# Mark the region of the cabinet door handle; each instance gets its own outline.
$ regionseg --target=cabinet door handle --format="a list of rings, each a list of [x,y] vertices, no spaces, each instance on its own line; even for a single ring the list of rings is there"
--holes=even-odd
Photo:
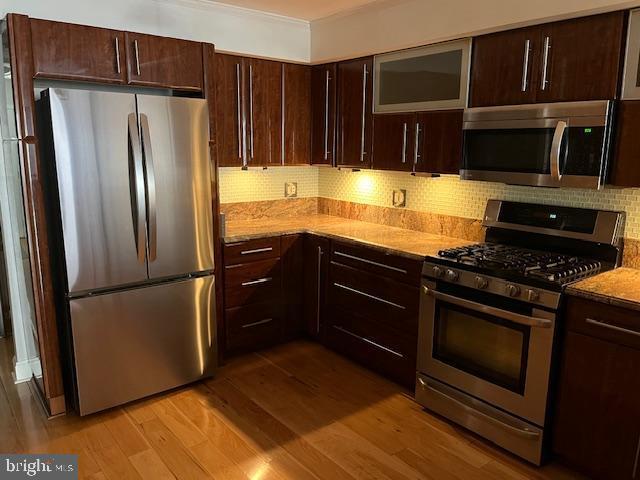
[[[333,255],[339,256],[353,260],[376,266],[400,273],[407,274],[407,270],[377,262],[367,259],[352,255],[347,254],[337,250],[335,250]]]
[[[636,451],[634,464],[632,476],[632,479],[635,480],[637,476],[640,453],[640,437],[639,435]]]
[[[414,154],[413,171],[415,173],[420,156],[419,151],[419,139],[421,130],[420,125],[421,124],[417,123],[415,125]]]
[[[340,326],[334,325],[333,324],[333,328],[367,343],[377,348],[392,354],[400,358],[404,358],[404,355],[396,351],[382,345],[369,339],[356,334]]]
[[[323,252],[322,247],[318,246],[317,261],[317,298],[316,327],[316,332],[318,335],[320,331],[321,307],[321,278],[322,260]]]
[[[407,134],[408,126],[406,122],[403,125],[403,130],[402,151],[402,156],[401,161],[403,164],[406,163],[406,159],[407,141]]]
[[[375,296],[354,288],[335,282],[332,284],[337,287],[367,298],[389,305],[402,310],[406,310],[406,307],[388,300]]]
[[[117,35],[115,38],[115,43],[116,63],[116,70],[118,74],[121,74],[121,61],[119,43],[119,38]]]
[[[140,70],[139,51],[138,41],[134,39],[134,48],[136,67],[136,75],[140,77],[141,72]]]
[[[281,67],[281,133],[281,165],[284,166],[285,164],[286,153],[285,134],[285,125],[286,107],[285,103],[286,99],[286,88],[285,76],[286,74],[284,62]]]
[[[273,318],[266,318],[266,319],[242,325],[242,328],[249,328],[265,324],[269,323],[273,321]]]
[[[551,47],[550,38],[549,36],[546,36],[544,40],[543,53],[543,62],[542,73],[541,86],[541,90],[545,91],[549,83],[548,76],[549,52]]]
[[[522,83],[521,88],[522,92],[526,92],[528,88],[528,75],[529,63],[531,47],[531,42],[528,38],[525,42],[525,46],[523,64]]]
[[[361,141],[361,150],[360,161],[364,163],[364,158],[367,152],[365,150],[365,136],[366,102],[366,92],[367,80],[368,72],[366,63],[363,67],[363,74],[362,97],[362,110]]]
[[[250,136],[249,140],[250,148],[250,158],[253,159],[254,155],[254,126],[253,103],[253,69],[251,63],[249,66],[249,108]]]
[[[242,281],[241,286],[249,286],[267,283],[272,281],[272,277],[265,277],[260,279],[249,281],[243,282]]]
[[[617,326],[606,323],[590,318],[585,318],[586,323],[607,329],[613,330],[622,333],[640,337],[640,332]]]
[[[328,142],[328,138],[329,134],[328,130],[329,126],[329,90],[330,74],[329,70],[326,70],[325,87],[325,108],[324,131],[324,159],[327,160],[329,155]]]
[[[238,62],[236,65],[236,83],[237,91],[236,89],[237,109],[237,119],[238,141],[238,158],[242,159],[243,166],[246,166],[245,158],[243,158],[242,149],[243,139],[242,130],[241,107],[241,67]]]
[[[273,250],[273,247],[264,247],[266,248],[261,248],[249,250],[241,251],[240,254],[243,255],[247,255],[261,253],[269,252]]]

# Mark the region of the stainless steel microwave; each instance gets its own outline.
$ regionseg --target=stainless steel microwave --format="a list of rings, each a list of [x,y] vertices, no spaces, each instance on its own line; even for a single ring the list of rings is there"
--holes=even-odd
[[[608,101],[579,102],[472,108],[465,111],[463,127],[464,133],[464,149],[461,179],[488,181],[531,186],[600,189],[606,181],[611,134],[612,102]]]

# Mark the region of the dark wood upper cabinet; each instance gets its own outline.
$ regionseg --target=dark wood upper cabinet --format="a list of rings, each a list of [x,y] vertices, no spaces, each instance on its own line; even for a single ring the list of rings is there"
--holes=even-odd
[[[246,78],[244,100],[244,113],[246,117],[247,159],[248,166],[261,166],[282,165],[282,123],[281,119],[282,97],[281,63],[277,62],[252,58],[247,58],[245,69]]]
[[[607,305],[570,297],[567,306],[567,332],[564,340],[562,362],[556,411],[553,429],[553,451],[564,461],[594,479],[635,479],[638,474],[637,452],[640,447],[640,410],[637,405],[640,400],[640,354],[638,337],[598,326],[593,320],[631,329],[630,325],[637,325],[637,313]]]
[[[414,163],[416,114],[377,114],[373,116],[373,133],[372,168],[380,170],[412,171]]]
[[[473,38],[472,60],[470,83],[470,106],[475,107],[498,105],[525,104],[535,102],[538,76],[536,75],[539,56],[542,47],[540,26],[505,31]]]
[[[311,163],[311,66],[292,64],[285,63],[282,67],[283,101],[284,148],[283,165],[307,165]]]
[[[125,33],[119,31],[73,24],[45,20],[31,19],[30,23],[33,48],[34,72],[35,77],[39,77],[109,83],[126,83],[126,56]]]
[[[614,99],[617,95],[622,61],[626,11],[608,13],[502,32],[476,37],[474,41],[471,71],[470,106],[475,107],[497,105]]]
[[[224,167],[243,166],[243,157],[242,94],[243,85],[243,58],[230,55],[215,53],[215,81],[216,111],[215,115],[216,121],[216,137],[218,165]]]
[[[313,66],[311,70],[311,117],[311,164],[333,165],[335,153],[336,100],[336,63],[330,64]]]
[[[373,61],[372,56],[338,63],[337,70],[338,85],[337,116],[337,154],[336,165],[358,168],[369,168],[371,164],[372,130],[372,102],[373,98],[372,85],[372,75]]]
[[[415,172],[421,172],[443,174],[458,174],[461,168],[463,140],[463,110],[448,110],[444,111],[425,112],[417,114],[417,122],[420,126],[418,148],[419,148],[417,161],[415,167]]]
[[[619,103],[617,114],[617,130],[613,152],[614,157],[610,180],[610,184],[621,187],[640,187],[640,143],[638,140],[638,132],[640,132],[640,100],[633,101],[623,101]]]
[[[551,102],[613,99],[617,97],[619,80],[622,64],[626,12],[618,11],[611,13],[558,22],[542,26],[542,36],[543,48],[540,66],[540,82],[546,81],[544,85],[540,84],[537,95],[537,101],[542,103]],[[547,51],[547,69],[545,74],[545,55]]]
[[[203,84],[203,52],[202,43],[178,39],[135,33],[128,32],[124,35],[126,40],[128,83],[132,85],[159,87],[188,91],[201,91]]]

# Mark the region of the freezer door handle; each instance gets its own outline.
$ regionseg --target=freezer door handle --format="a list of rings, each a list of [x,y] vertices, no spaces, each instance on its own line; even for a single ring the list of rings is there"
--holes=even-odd
[[[145,203],[144,180],[144,171],[142,155],[142,149],[140,141],[137,118],[135,113],[129,113],[128,118],[128,130],[130,146],[130,161],[132,164],[130,179],[133,184],[130,189],[132,196],[131,200],[132,204],[132,212],[135,242],[138,261],[141,263],[145,263]]]
[[[148,117],[144,114],[140,114],[140,122],[142,134],[142,147],[146,180],[148,211],[148,228],[149,250],[149,261],[154,261],[157,257],[157,213],[156,190],[155,173],[150,133]]]

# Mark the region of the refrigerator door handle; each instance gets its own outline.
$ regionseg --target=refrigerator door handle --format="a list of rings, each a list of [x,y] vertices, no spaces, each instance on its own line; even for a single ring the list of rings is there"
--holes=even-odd
[[[157,217],[156,190],[155,173],[150,133],[148,118],[146,114],[140,114],[140,121],[142,136],[142,149],[144,157],[148,211],[148,228],[149,250],[149,261],[154,261],[157,257]]]
[[[144,174],[142,154],[137,120],[135,112],[128,115],[128,131],[131,150],[130,161],[133,160],[133,168],[130,180],[134,182],[130,190],[132,194],[132,203],[134,204],[133,215],[134,232],[138,262],[145,263],[145,209],[144,200],[145,196],[144,187]]]

